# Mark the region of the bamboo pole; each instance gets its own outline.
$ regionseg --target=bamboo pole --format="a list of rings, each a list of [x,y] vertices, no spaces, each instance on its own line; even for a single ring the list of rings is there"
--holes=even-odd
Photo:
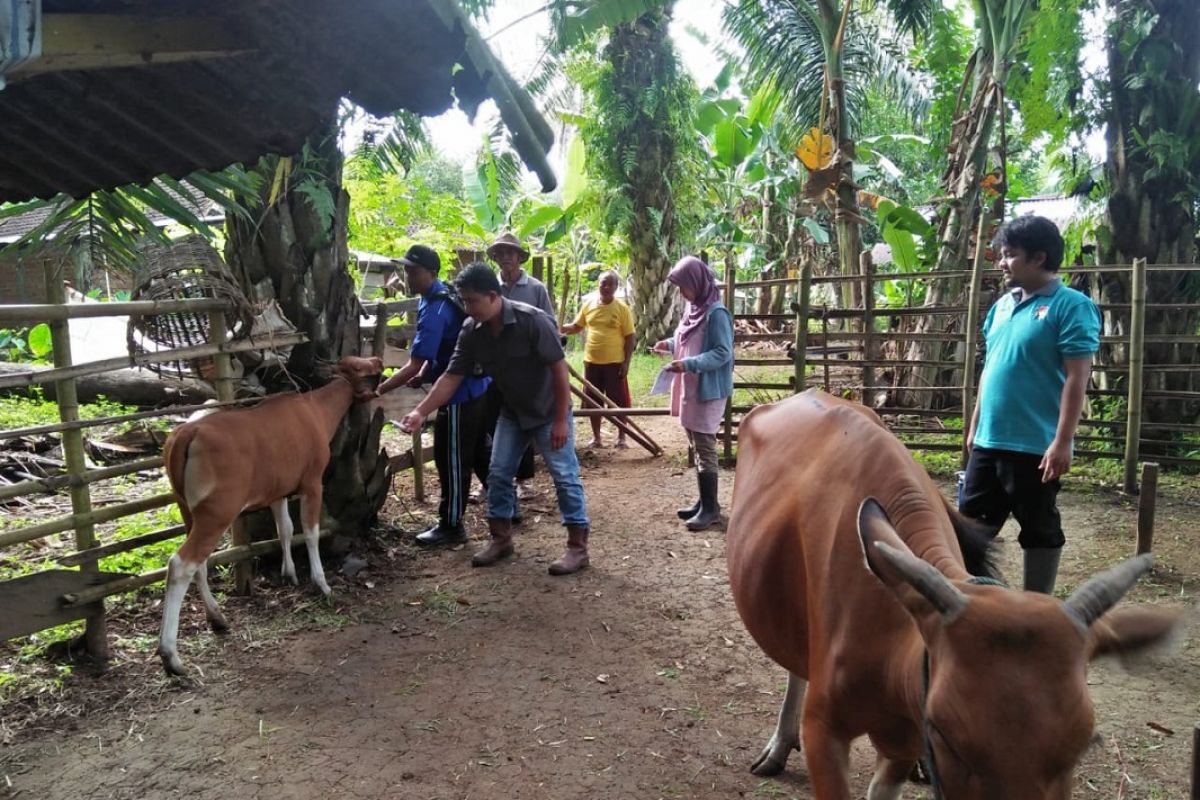
[[[75,546],[77,550],[84,550],[95,546],[94,524],[84,519],[92,513],[89,485],[82,481],[70,487],[72,520],[80,520],[71,526],[75,531]],[[102,603],[94,614],[86,618],[83,640],[87,651],[93,658],[102,663],[107,661],[109,655],[106,630],[106,615]],[[67,473],[74,479],[81,479],[86,475],[87,465],[81,432],[77,430],[63,433],[62,447]],[[57,369],[69,368],[72,364],[71,340],[67,316],[49,321],[52,339],[53,363]],[[78,420],[79,405],[75,381],[69,377],[56,382],[56,402],[61,422],[68,423]],[[65,306],[65,295],[61,272],[65,260],[53,264],[48,260],[43,268],[47,303]],[[95,564],[84,566],[81,571],[97,572]]]
[[[0,502],[29,494],[54,492],[64,488],[71,488],[93,483],[107,479],[158,468],[163,465],[163,456],[153,456],[102,469],[89,469],[82,475],[67,475],[24,481],[6,486],[0,486]]]
[[[1149,462],[1144,464],[1138,502],[1137,535],[1137,546],[1135,556],[1151,552],[1153,545],[1159,464]]]
[[[114,581],[74,593],[64,594],[61,599],[65,605],[84,605],[106,597],[131,591],[156,583],[162,582],[167,576],[167,568],[162,568],[138,575]],[[280,543],[277,537],[243,546],[230,547],[212,554],[205,565],[209,568],[226,564],[237,564],[267,553],[280,551]],[[305,543],[305,537],[298,536],[293,539],[292,547],[296,547]],[[324,539],[331,535],[330,530],[321,530],[318,539]]]
[[[829,332],[829,326],[828,307],[823,304],[821,316],[821,327],[823,339],[828,340]],[[831,386],[830,365],[827,359],[823,366],[823,388],[827,393],[831,391]]]
[[[1142,416],[1143,372],[1145,332],[1146,259],[1135,259],[1132,272],[1130,334],[1128,359],[1129,363],[1126,440],[1124,460],[1124,477],[1123,490],[1128,494],[1133,494],[1137,489],[1136,472]]]
[[[860,403],[870,406],[875,382],[875,373],[871,362],[875,357],[876,348],[874,279],[875,267],[871,254],[868,249],[860,254],[860,267],[863,283],[863,306],[862,321],[863,343],[862,377],[863,389],[860,396]]]
[[[58,557],[56,561],[63,566],[71,566],[94,562],[111,555],[135,550],[148,545],[178,537],[185,533],[185,527],[180,524],[90,549]]]
[[[611,422],[640,446],[645,449],[654,457],[662,452],[654,442],[632,428],[628,421],[622,418],[609,415],[608,408],[585,408],[577,409],[579,416],[589,417],[602,416]],[[570,385],[571,392],[583,402],[591,402],[591,399],[586,392],[578,387]],[[581,413],[583,412],[598,412],[596,413]],[[593,387],[592,391],[596,391]]]
[[[129,515],[170,505],[176,501],[173,493],[163,493],[132,501],[116,504],[82,514],[74,514],[36,525],[0,533],[0,548],[35,540],[54,534],[111,521]]]
[[[991,221],[989,211],[986,207],[981,213],[976,238],[976,251],[972,266],[968,296],[962,382],[962,414],[964,431],[969,431],[970,421],[973,417],[975,400],[975,360],[979,331],[979,303],[986,250],[984,243],[985,234]],[[966,469],[970,455],[965,433],[962,442],[961,468]]]
[[[569,373],[584,387],[602,399],[605,408],[620,408],[614,401],[592,384],[568,363]],[[626,420],[625,423],[629,429],[635,431],[651,446],[646,448],[652,451],[652,455],[660,455],[662,450],[652,438],[634,422]],[[593,413],[584,416],[595,416]],[[579,409],[580,412],[589,409]]]
[[[800,393],[806,390],[806,370],[808,326],[808,320],[810,312],[810,293],[812,278],[812,267],[809,259],[804,259],[801,264],[797,302],[793,306],[796,316],[794,340],[794,360],[795,392]]]
[[[731,326],[736,330],[734,323],[736,322],[736,266],[731,257],[726,259],[725,269],[726,299],[726,304],[731,317]],[[732,393],[726,404],[724,415],[723,446],[723,454],[726,465],[733,464],[733,430]]]
[[[0,389],[32,386],[107,372],[119,369],[163,362],[187,360],[212,356],[218,353],[233,353],[261,349],[270,349],[307,342],[307,336],[302,333],[285,334],[270,334],[249,337],[224,344],[219,347],[208,344],[120,357],[42,371],[17,373],[0,377]]]
[[[199,298],[180,300],[66,304],[62,303],[34,304],[0,306],[0,325],[12,325],[60,320],[117,316],[148,316],[172,313],[217,311],[231,309],[230,301],[213,298]]]
[[[261,402],[264,397],[250,397],[224,402],[210,402],[180,406],[173,406],[128,414],[82,420],[71,423],[61,423],[0,431],[0,440],[72,430],[111,425],[142,419],[184,414],[203,409],[217,409],[225,407]]]
[[[235,399],[235,392],[231,359],[228,354],[218,353],[214,356],[214,385],[219,402],[229,402]],[[234,592],[239,595],[251,595],[253,588],[253,568],[247,561],[236,565],[233,572]],[[226,320],[223,312],[211,312],[209,316],[209,343],[219,349],[227,343]],[[239,516],[232,524],[230,531],[232,544],[239,547],[249,544],[250,540],[244,524]]]

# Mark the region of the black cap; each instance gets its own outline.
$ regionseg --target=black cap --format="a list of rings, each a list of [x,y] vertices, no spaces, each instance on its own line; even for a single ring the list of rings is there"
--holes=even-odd
[[[440,258],[434,249],[423,245],[414,245],[409,248],[404,257],[394,260],[405,266],[416,266],[424,268],[436,275],[440,272]]]

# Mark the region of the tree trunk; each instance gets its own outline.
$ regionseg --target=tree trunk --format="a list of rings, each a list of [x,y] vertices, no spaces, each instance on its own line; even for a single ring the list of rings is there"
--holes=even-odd
[[[1197,226],[1194,202],[1200,187],[1200,115],[1195,113],[1200,104],[1200,51],[1194,44],[1200,37],[1200,7],[1191,0],[1117,0],[1113,5],[1115,20],[1106,43],[1109,67],[1107,126],[1107,171],[1109,186],[1107,224],[1109,236],[1101,238],[1101,263],[1126,264],[1143,257],[1151,264],[1186,264],[1195,261]],[[1150,272],[1147,284],[1147,303],[1184,303],[1200,301],[1200,275],[1193,273]],[[1200,315],[1192,311],[1153,311],[1146,316],[1147,335],[1194,335],[1200,324]],[[1144,419],[1149,422],[1191,422],[1200,412],[1198,403],[1149,398],[1144,402]],[[1197,363],[1197,347],[1187,343],[1152,343],[1145,346],[1148,365],[1184,365]],[[1147,389],[1196,391],[1195,372],[1147,372]],[[1102,301],[1127,302],[1130,292],[1128,275],[1105,275],[1098,287]],[[1128,312],[1105,312],[1104,331],[1113,336],[1127,333]],[[1157,138],[1185,143],[1182,150],[1163,150],[1149,144]],[[1143,19],[1156,19],[1148,35],[1140,31]],[[1128,355],[1118,350],[1110,354],[1120,364]]]
[[[94,402],[100,397],[128,405],[148,407],[201,403],[216,396],[212,387],[203,382],[189,379],[182,381],[161,377],[147,370],[122,369],[96,375],[85,376],[75,379],[79,401],[86,403]],[[0,362],[0,374],[8,374],[52,369],[46,366]],[[50,383],[41,387],[42,395],[49,400],[56,400],[56,384]],[[28,388],[0,390],[0,395],[29,395]]]
[[[348,267],[347,230],[349,198],[341,184],[342,156],[337,146],[337,128],[331,119],[324,132],[311,138],[291,169],[290,184],[271,205],[269,199],[279,161],[275,158],[264,159],[259,166],[264,178],[259,198],[248,198],[247,206],[258,209],[253,223],[232,215],[227,220],[226,260],[253,303],[277,300],[287,318],[310,338],[308,343],[293,348],[288,363],[289,376],[277,376],[273,389],[289,388],[294,380],[303,389],[323,384],[328,365],[346,355],[359,355],[361,346],[359,326],[360,307]],[[340,531],[361,532],[374,523],[388,490],[387,454],[378,447],[383,420],[381,414],[371,416],[368,405],[355,403],[331,442],[331,460],[325,476],[324,511]]]
[[[947,168],[942,179],[946,197],[938,216],[938,257],[934,269],[938,271],[956,271],[968,268],[972,239],[977,232],[981,210],[981,186],[987,170],[987,162],[991,139],[1003,100],[1002,88],[1007,71],[993,72],[993,59],[978,52],[972,60],[974,66],[973,93],[967,111],[956,119],[950,139],[951,145]],[[900,385],[913,387],[959,385],[962,381],[957,371],[918,364],[901,370]],[[963,298],[965,279],[940,279],[929,283],[925,304],[930,307],[953,304]],[[935,341],[913,341],[907,348],[907,361],[930,361],[951,359],[953,346]],[[930,408],[955,399],[950,397],[940,397],[932,392],[902,392],[898,400],[904,406]],[[916,318],[915,333],[946,333],[954,320],[951,316],[930,314]],[[975,246],[986,246],[982,241]]]
[[[641,15],[634,22],[614,27],[605,55],[611,67],[608,90],[617,97],[617,106],[629,110],[631,118],[613,124],[625,127],[614,135],[620,151],[606,155],[617,162],[610,171],[622,176],[621,185],[609,187],[626,195],[631,212],[623,223],[629,243],[635,325],[635,335],[640,346],[646,346],[670,334],[680,306],[667,278],[676,244],[676,212],[670,181],[678,172],[676,131],[670,118],[684,111],[662,108],[677,100],[678,63],[669,38],[670,6]],[[659,107],[646,109],[646,96],[655,96]]]

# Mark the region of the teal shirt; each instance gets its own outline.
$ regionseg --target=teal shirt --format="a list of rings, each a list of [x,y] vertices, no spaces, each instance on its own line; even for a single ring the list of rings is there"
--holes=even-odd
[[[1057,279],[1017,302],[1017,291],[1008,293],[993,304],[982,327],[986,345],[986,357],[980,384],[980,413],[974,443],[977,447],[1021,452],[1042,455],[1054,439],[1058,423],[1062,392],[1066,379],[1063,360],[1087,357],[1099,350],[1100,314],[1094,303],[1083,293],[1064,286]]]

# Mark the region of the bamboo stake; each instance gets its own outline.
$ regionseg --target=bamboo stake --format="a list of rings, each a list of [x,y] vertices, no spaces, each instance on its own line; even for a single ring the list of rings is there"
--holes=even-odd
[[[1132,274],[1131,301],[1132,305],[1130,323],[1129,360],[1126,442],[1124,460],[1124,479],[1123,490],[1128,494],[1133,494],[1137,489],[1136,472],[1142,416],[1143,372],[1145,332],[1146,259],[1135,259]]]
[[[386,349],[387,326],[389,311],[388,303],[381,302],[377,305],[375,320],[375,327],[372,346],[372,355],[376,357],[382,358]]]
[[[971,272],[966,322],[962,385],[962,414],[964,430],[968,431],[974,411],[975,373],[974,367],[979,331],[979,302],[986,249],[984,245],[984,236],[991,223],[989,209],[984,208],[980,215],[976,239],[976,250]],[[961,465],[964,470],[970,457],[965,434],[963,435]]]
[[[876,352],[874,279],[875,267],[870,251],[861,252],[860,262],[863,284],[863,311],[862,316],[863,350],[862,376],[863,390],[860,396],[860,402],[864,405],[870,405],[875,381],[875,373],[871,364]]]
[[[799,281],[799,292],[797,300],[793,307],[796,313],[796,319],[794,339],[794,360],[795,392],[800,393],[806,390],[806,370],[808,326],[808,320],[810,312],[810,293],[812,278],[812,268],[809,259],[804,259],[801,266]]]
[[[1157,494],[1157,484],[1159,468],[1158,463],[1144,463],[1138,503],[1137,536],[1136,555],[1152,552],[1154,531]]]
[[[235,400],[235,391],[233,383],[231,357],[219,352],[214,357],[215,378],[214,382],[218,401],[227,402]],[[233,572],[234,592],[239,595],[251,595],[253,588],[253,566],[247,562],[236,564]],[[227,343],[226,316],[221,312],[211,312],[209,316],[209,334],[210,344],[220,348]],[[244,524],[239,516],[230,527],[232,545],[241,546],[249,544],[250,540]]]
[[[83,551],[95,545],[94,525],[84,519],[92,512],[89,486],[81,480],[86,476],[87,465],[81,432],[77,430],[63,433],[62,448],[68,475],[80,481],[69,488],[73,515],[71,520],[80,520],[71,526],[75,529],[75,548]],[[96,613],[86,618],[84,640],[87,652],[102,664],[109,656],[106,631],[106,615],[102,603]],[[52,339],[53,361],[56,368],[69,368],[72,363],[71,341],[67,316],[49,321]],[[56,383],[56,401],[61,422],[68,423],[77,421],[79,408],[76,383],[70,377]],[[60,270],[65,262],[61,261],[53,265],[48,260],[44,266],[45,290],[48,304],[65,305],[66,298]],[[97,572],[95,564],[84,566],[81,571]]]

